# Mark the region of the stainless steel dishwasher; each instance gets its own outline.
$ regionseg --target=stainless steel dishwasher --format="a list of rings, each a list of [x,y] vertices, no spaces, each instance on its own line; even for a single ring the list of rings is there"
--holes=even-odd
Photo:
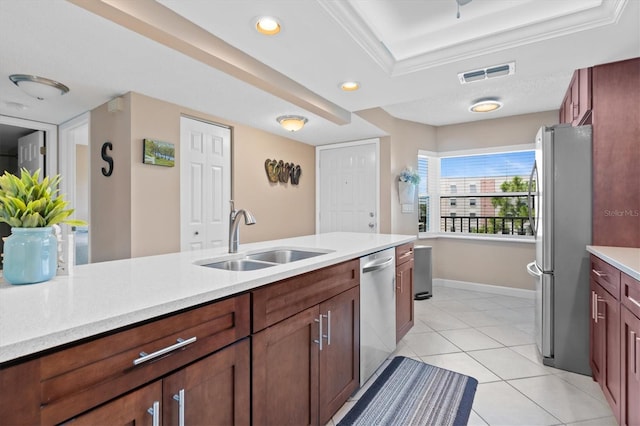
[[[391,248],[360,258],[360,376],[361,387],[396,348],[395,254],[395,248]]]

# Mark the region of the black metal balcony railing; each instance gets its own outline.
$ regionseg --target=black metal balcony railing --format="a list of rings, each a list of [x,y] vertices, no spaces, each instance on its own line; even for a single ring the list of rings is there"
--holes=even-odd
[[[441,232],[448,232],[475,233],[492,234],[517,235],[532,235],[528,217],[506,217],[484,216],[447,216],[441,218]]]

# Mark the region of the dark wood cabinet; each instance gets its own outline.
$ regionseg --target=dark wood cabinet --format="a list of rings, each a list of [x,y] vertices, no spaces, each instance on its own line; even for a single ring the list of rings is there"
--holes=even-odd
[[[630,60],[596,66],[592,69],[593,87],[593,201],[592,244],[600,246],[640,247],[640,198],[638,194],[638,183],[640,179],[640,103],[640,57]]]
[[[0,412],[5,423],[14,425],[25,424],[56,424],[85,415],[89,424],[115,424],[121,420],[126,423],[127,419],[146,422],[147,416],[139,416],[138,410],[146,411],[149,392],[146,387],[149,383],[162,381],[177,371],[190,375],[200,360],[207,359],[210,367],[217,365],[232,354],[239,357],[233,371],[234,380],[244,380],[245,384],[234,383],[233,392],[245,392],[245,396],[235,393],[227,394],[228,401],[246,402],[241,411],[249,411],[249,340],[236,346],[228,346],[250,335],[250,294],[244,294],[136,325],[43,355],[33,360],[0,369],[0,383],[10,385],[20,379],[19,386],[11,386],[15,391],[3,394]],[[121,417],[114,415],[114,421],[101,421],[110,411],[123,413]],[[164,404],[161,390],[157,398],[161,408]]]
[[[359,262],[355,260],[266,286],[253,292],[254,326],[252,364],[252,408],[254,425],[310,425],[325,424],[359,386]]]
[[[409,243],[401,246],[396,247],[396,342],[400,341],[414,325],[414,260],[413,243]]]
[[[586,124],[591,124],[592,102],[592,68],[583,68],[575,71],[560,108],[559,115],[559,122],[570,124],[574,126]]]
[[[640,282],[627,274],[621,273],[621,280],[621,365],[622,369],[621,404],[621,413],[620,424],[624,426],[640,425]]]
[[[594,378],[600,385],[602,390],[618,421],[620,417],[620,393],[621,389],[620,376],[620,302],[594,281],[591,284],[592,294],[592,302],[591,306],[592,312],[591,345],[591,365]]]
[[[250,421],[250,340],[246,338],[182,369],[163,379],[163,413],[162,422],[165,426],[178,425],[248,425]]]
[[[622,379],[621,412],[620,425],[625,426],[640,425],[640,318],[633,314],[625,305],[622,309],[621,333],[622,345]]]
[[[250,423],[250,349],[249,340],[245,339],[190,365],[167,377],[129,393],[77,417],[73,418],[69,423],[75,425],[145,425],[162,424],[166,426],[192,424],[245,425]]]
[[[112,401],[88,412],[73,419],[68,424],[76,426],[110,425],[115,426],[137,425],[148,426],[159,424],[162,414],[161,402],[162,400],[162,385],[160,381],[157,381]]]

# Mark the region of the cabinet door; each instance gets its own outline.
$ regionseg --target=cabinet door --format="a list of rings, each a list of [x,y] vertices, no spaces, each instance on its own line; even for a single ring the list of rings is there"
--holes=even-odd
[[[247,425],[250,421],[250,345],[249,340],[245,339],[188,366],[169,376],[163,380],[163,422],[164,426],[181,425]]]
[[[320,351],[319,382],[319,402],[320,424],[326,424],[350,396],[358,388],[360,375],[359,368],[359,308],[360,304],[359,293],[359,287],[355,287],[320,304],[320,313],[323,317],[323,345]]]
[[[319,327],[319,306],[316,305],[265,329],[253,335],[252,376],[253,384],[252,393],[253,425],[318,425],[318,383]]]
[[[590,328],[590,364],[592,371],[593,378],[599,383],[603,383],[603,373],[605,370],[603,366],[605,344],[603,339],[605,335],[603,331],[604,324],[602,321],[598,322],[596,320],[596,315],[598,291],[598,286],[592,278],[590,286],[591,288],[591,298],[590,307],[591,311]]]
[[[621,374],[620,363],[621,359],[620,346],[620,305],[617,300],[601,287],[597,284],[596,289],[596,294],[597,300],[595,312],[596,320],[596,333],[601,335],[596,337],[600,346],[599,350],[602,357],[601,359],[599,383],[618,421],[620,421],[620,408]]]
[[[414,270],[414,261],[413,259],[396,267],[396,341],[399,342],[414,325],[414,311],[413,296],[414,292],[413,288]]]
[[[640,319],[634,315],[627,308],[622,308],[622,332],[621,336],[623,340],[622,345],[622,382],[621,418],[620,424],[624,426],[631,425],[640,425],[640,323]]]
[[[149,426],[161,424],[161,410],[162,388],[161,382],[157,381],[133,392],[125,395],[73,419],[68,423],[75,426],[112,425],[112,426],[123,425],[140,425]]]

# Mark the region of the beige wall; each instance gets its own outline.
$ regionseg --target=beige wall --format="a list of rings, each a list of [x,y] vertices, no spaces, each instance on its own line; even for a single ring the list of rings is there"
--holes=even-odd
[[[247,227],[241,221],[240,229],[241,243],[276,239],[315,233],[315,147],[244,126],[235,126],[233,134],[233,195],[237,208],[246,208],[256,216],[257,224]],[[298,186],[287,183],[271,183],[267,180],[264,164],[266,159],[276,159],[301,165],[302,172]]]
[[[419,149],[436,151],[436,127],[394,118],[380,108],[373,109],[360,111],[357,114],[387,132],[389,136],[381,138],[380,160],[381,174],[381,210],[380,214],[381,224],[380,231],[384,233],[407,234],[417,234],[418,208],[412,213],[401,213],[398,195],[398,178],[400,171],[409,165],[417,170],[417,154]]]
[[[432,276],[437,278],[515,288],[533,290],[534,286],[533,280],[526,272],[525,265],[535,259],[535,245],[531,243],[497,242],[483,240],[457,239],[438,238],[436,239],[420,240],[415,244],[432,246]]]
[[[131,230],[132,226],[131,207],[131,104],[131,95],[123,95],[123,110],[113,113],[108,112],[106,103],[91,111],[90,140],[89,144],[90,156],[90,229],[91,261],[94,262],[131,257]],[[100,172],[108,164],[101,159],[101,148],[105,142],[111,142],[114,148],[107,153],[114,159],[113,175],[106,177]]]
[[[257,217],[257,224],[251,227],[241,226],[241,243],[315,233],[315,147],[244,126],[186,108],[134,93],[123,95],[124,105],[123,111],[108,113],[106,103],[91,112],[91,244],[92,262],[180,251],[180,173],[179,160],[180,138],[180,115],[186,115],[232,127],[232,185],[237,207],[250,209]],[[174,143],[176,147],[176,166],[171,168],[146,165],[142,163],[142,141],[145,137]],[[301,165],[303,172],[298,186],[287,184],[268,184],[264,168],[264,159],[273,157]],[[99,170],[107,164],[99,157],[103,141],[112,141],[114,148],[110,153],[115,162],[113,175],[105,178]]]

